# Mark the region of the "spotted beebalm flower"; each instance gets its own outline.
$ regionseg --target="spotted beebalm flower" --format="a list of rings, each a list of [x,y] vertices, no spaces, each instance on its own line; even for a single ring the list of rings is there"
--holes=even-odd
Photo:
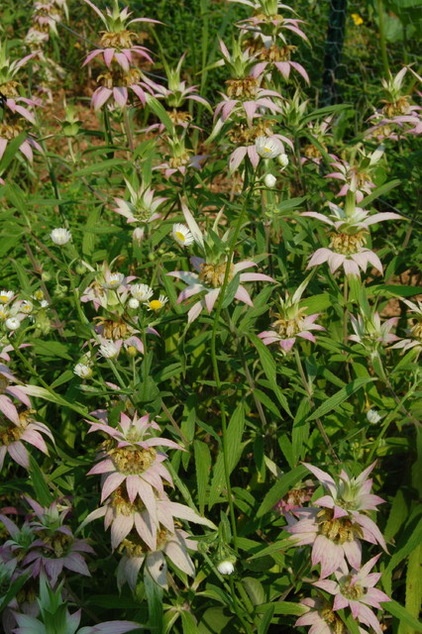
[[[169,439],[153,436],[153,432],[159,431],[159,426],[146,415],[138,417],[136,413],[132,419],[123,412],[120,418],[120,422],[117,428],[112,427],[105,422],[96,423],[88,421],[90,426],[90,432],[99,431],[107,435],[112,441],[110,448],[106,451],[100,454],[100,461],[90,470],[89,474],[103,474],[103,480],[101,501],[105,500],[115,490],[124,483],[131,504],[138,495],[147,508],[155,504],[154,491],[160,494],[164,494],[164,481],[172,486],[172,479],[166,467],[162,464],[166,459],[166,455],[162,451],[157,451],[156,447],[169,447],[175,449],[181,449],[180,445]]]
[[[381,573],[370,573],[371,570],[378,560],[380,555],[377,555],[371,559],[363,566],[359,569],[350,571],[344,563],[339,570],[335,571],[336,581],[327,579],[322,579],[314,583],[315,586],[322,589],[330,594],[334,595],[333,611],[336,611],[348,607],[351,611],[352,615],[354,619],[372,628],[378,634],[382,634],[383,630],[378,620],[370,607],[381,609],[380,603],[390,601],[390,598],[383,592],[374,587],[381,577]]]
[[[19,420],[19,415],[17,410],[10,397],[15,398],[28,408],[31,408],[31,403],[25,391],[25,389],[15,377],[8,367],[2,363],[0,363],[0,411],[10,420],[15,422]]]
[[[289,524],[287,531],[291,533],[295,545],[312,545],[311,561],[313,566],[321,565],[321,579],[329,576],[347,560],[354,569],[360,568],[362,551],[360,539],[379,545],[386,550],[385,540],[375,522],[366,513],[373,510],[384,500],[370,493],[373,481],[367,477],[374,467],[374,463],[355,478],[350,478],[344,470],[340,473],[338,485],[331,476],[313,465],[304,465],[313,473],[328,491],[328,494],[316,500],[311,507],[295,511],[296,517],[286,517]]]
[[[130,201],[119,198],[114,198],[117,205],[114,211],[126,218],[128,223],[137,223],[146,224],[160,218],[160,214],[156,212],[158,208],[168,199],[164,197],[154,197],[154,191],[150,188],[141,188],[135,189],[129,181],[125,179],[125,182],[130,195]]]
[[[53,435],[47,426],[40,422],[36,421],[32,418],[33,410],[29,409],[19,413],[13,405],[13,409],[9,407],[7,413],[3,412],[4,416],[0,420],[0,471],[3,467],[4,461],[7,452],[17,464],[29,470],[29,454],[26,447],[26,443],[30,444],[44,453],[48,455],[48,450],[42,434],[48,437],[54,442]]]
[[[287,291],[284,299],[279,296],[278,310],[274,315],[277,319],[271,324],[272,330],[264,331],[258,335],[266,346],[277,342],[283,352],[289,352],[293,347],[297,337],[299,337],[315,343],[316,339],[311,331],[320,330],[324,330],[323,326],[314,323],[320,314],[305,315],[306,306],[301,306],[301,297],[309,280],[305,280],[298,288],[291,297]]]
[[[376,349],[380,343],[382,345],[387,345],[398,340],[400,338],[389,331],[398,324],[398,318],[390,318],[381,323],[379,312],[375,312],[368,317],[360,315],[356,317],[352,315],[350,317],[354,334],[350,335],[348,339],[360,344],[364,347],[370,349]]]
[[[30,550],[23,560],[23,565],[30,569],[32,577],[38,577],[43,573],[47,576],[52,586],[56,585],[59,577],[65,569],[87,576],[91,576],[83,555],[95,553],[93,549],[85,540],[75,538],[70,528],[64,522],[71,509],[70,505],[61,505],[56,502],[45,508],[32,499],[26,498],[36,517],[31,519],[30,525],[36,537],[35,541],[32,542]]]
[[[347,634],[346,627],[343,622],[333,609],[333,605],[319,597],[317,598],[306,598],[302,600],[300,604],[306,608],[306,613],[299,617],[295,622],[295,626],[311,626],[309,630],[309,634]],[[359,634],[368,634],[366,630],[358,626]]]
[[[328,206],[332,212],[329,217],[317,212],[303,212],[301,216],[313,217],[333,227],[335,231],[330,234],[330,241],[329,248],[320,248],[312,255],[307,268],[327,262],[332,274],[342,265],[346,275],[354,275],[359,276],[361,270],[365,272],[369,263],[382,274],[383,268],[380,259],[373,251],[365,248],[366,240],[371,225],[387,220],[402,219],[398,214],[391,212],[383,212],[370,215],[368,211],[355,206],[354,194],[347,196],[344,208],[329,202]]]
[[[95,278],[91,283],[84,291],[81,296],[81,302],[92,302],[97,311],[100,306],[104,308],[111,309],[117,308],[124,305],[129,295],[129,287],[128,283],[135,279],[134,276],[126,276],[120,272],[112,272],[108,265],[105,261],[96,272]],[[93,268],[85,263],[85,265],[90,271],[94,272]]]
[[[176,271],[169,272],[168,275],[176,277],[188,285],[179,295],[177,301],[179,303],[186,299],[199,294],[204,294],[203,298],[194,304],[188,313],[188,324],[197,318],[204,308],[211,312],[220,294],[225,280],[227,284],[233,283],[236,287],[233,296],[247,305],[254,305],[246,289],[242,286],[242,282],[255,281],[265,281],[274,282],[274,279],[267,275],[258,273],[241,273],[246,269],[257,265],[251,261],[243,261],[236,264],[227,260],[226,255],[208,256],[206,240],[188,208],[182,202],[182,207],[185,218],[195,243],[204,253],[207,259],[195,256],[190,258],[191,263],[196,272]],[[227,232],[221,241],[226,242],[228,237]],[[213,228],[216,229],[218,217]]]
[[[172,502],[164,492],[161,496],[152,495],[147,506],[138,495],[132,503],[124,486],[120,486],[111,493],[103,506],[96,509],[87,516],[82,525],[104,516],[104,524],[106,529],[111,528],[111,540],[112,550],[116,549],[133,530],[151,551],[155,551],[160,532],[163,528],[171,534],[176,533],[175,518],[205,525],[211,528],[215,528],[214,524],[205,518],[200,516],[187,506],[179,503]]]
[[[114,63],[120,66],[124,71],[128,71],[133,61],[135,56],[151,63],[153,63],[147,48],[132,43],[135,35],[128,27],[132,24],[139,23],[157,23],[157,20],[146,18],[136,18],[129,20],[131,13],[126,6],[121,12],[116,1],[112,10],[107,8],[104,14],[99,8],[89,0],[84,0],[98,15],[106,28],[102,33],[100,41],[100,47],[89,53],[84,62],[83,65],[90,63],[96,57],[101,56],[108,69]]]
[[[135,589],[140,569],[144,564],[149,573],[158,585],[164,588],[168,587],[167,576],[168,578],[167,558],[177,568],[188,575],[194,576],[196,571],[188,550],[197,551],[197,542],[190,539],[188,533],[182,529],[176,528],[174,532],[161,528],[158,534],[156,549],[152,550],[140,539],[138,534],[131,534],[121,542],[119,550],[123,555],[117,567],[117,582],[119,589],[127,582],[131,590]]]
[[[414,348],[419,353],[422,349],[422,301],[414,302],[401,298],[401,300],[410,310],[409,316],[413,322],[408,331],[411,338],[406,338],[399,341],[390,347],[403,350],[403,352]]]
[[[355,194],[357,203],[361,202],[365,194],[369,195],[376,186],[372,179],[372,174],[383,156],[385,149],[381,144],[375,151],[370,154],[365,153],[360,147],[354,149],[350,162],[334,157],[334,159],[330,164],[336,171],[327,174],[325,178],[333,178],[345,182],[338,193],[339,196],[345,196],[349,190]]]

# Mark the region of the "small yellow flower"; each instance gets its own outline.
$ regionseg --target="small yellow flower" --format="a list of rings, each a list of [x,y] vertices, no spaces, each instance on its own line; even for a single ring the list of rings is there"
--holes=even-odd
[[[355,25],[358,26],[362,25],[364,22],[363,18],[358,14],[356,13],[354,13],[350,15]]]

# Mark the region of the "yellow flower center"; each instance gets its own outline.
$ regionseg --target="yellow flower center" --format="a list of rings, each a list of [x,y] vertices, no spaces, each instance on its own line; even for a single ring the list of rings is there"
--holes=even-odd
[[[120,49],[131,48],[133,45],[132,41],[132,37],[135,33],[127,30],[123,30],[119,32],[102,32],[100,40],[100,46],[106,48],[113,48]]]
[[[422,340],[422,319],[412,326],[410,330],[413,337],[419,340]]]
[[[332,509],[323,509],[317,514],[319,530],[319,534],[323,535],[336,544],[341,545],[347,542],[352,542],[356,538],[362,538],[362,529],[358,524],[354,523],[347,517],[333,518],[334,513]]]
[[[149,309],[155,312],[160,310],[164,305],[164,304],[165,303],[158,299],[154,299],[156,300],[152,300],[148,303]]]
[[[247,77],[239,79],[234,79],[226,80],[227,92],[227,96],[232,99],[240,99],[244,100],[253,99],[256,95],[258,87],[258,82],[256,78],[252,77]]]
[[[154,463],[156,456],[156,452],[154,448],[125,447],[123,448],[117,448],[110,451],[109,454],[117,470],[124,475],[139,475],[146,471]]]
[[[222,286],[224,282],[226,272],[227,264],[228,263],[224,262],[219,264],[214,264],[202,263],[201,266],[199,276],[199,280],[205,284],[214,287],[212,288],[217,288]],[[228,274],[228,282],[232,281],[234,274],[234,268],[233,264],[230,264]]]
[[[350,255],[359,253],[365,245],[367,230],[361,230],[354,234],[338,233],[332,233],[330,236],[330,248],[337,253],[344,255]]]

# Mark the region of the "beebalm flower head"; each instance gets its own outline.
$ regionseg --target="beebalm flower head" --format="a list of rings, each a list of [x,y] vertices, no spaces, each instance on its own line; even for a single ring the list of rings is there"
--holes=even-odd
[[[100,41],[100,48],[96,49],[88,54],[83,65],[90,63],[96,56],[102,56],[105,64],[109,69],[114,64],[120,66],[124,71],[128,71],[134,60],[133,56],[141,57],[151,63],[153,63],[147,48],[132,43],[135,33],[128,28],[131,24],[138,23],[157,23],[157,20],[146,18],[137,18],[129,20],[131,13],[126,7],[120,11],[117,0],[114,1],[114,5],[112,9],[107,8],[104,14],[89,0],[84,0],[99,16],[106,28],[102,33]]]
[[[302,212],[302,216],[315,218],[334,228],[334,232],[330,233],[330,241],[329,248],[320,248],[311,256],[307,268],[327,262],[332,274],[342,265],[346,275],[354,275],[359,276],[361,270],[365,272],[369,263],[382,274],[383,268],[380,259],[374,252],[365,247],[370,226],[385,220],[402,219],[398,214],[391,212],[383,212],[370,215],[369,211],[355,206],[355,196],[354,192],[349,192],[346,198],[345,205],[341,207],[330,202],[328,204],[331,211],[329,217],[317,212]]]
[[[0,470],[2,469],[6,455],[7,454],[19,465],[28,470],[30,465],[28,451],[26,447],[27,443],[33,446],[48,455],[48,449],[44,439],[43,435],[47,436],[54,443],[54,439],[52,433],[45,424],[34,420],[33,416],[34,410],[28,409],[21,412],[17,411],[14,405],[11,402],[6,412],[3,407],[3,414],[5,418],[0,420]]]
[[[376,350],[380,344],[385,346],[399,339],[396,335],[390,332],[393,327],[397,325],[398,318],[390,318],[381,323],[381,319],[378,311],[368,315],[359,315],[355,318],[352,314],[350,318],[354,332],[355,333],[349,336],[350,340],[355,342],[370,350]]]
[[[234,264],[232,261],[228,261],[226,253],[220,247],[227,242],[229,235],[228,231],[218,242],[217,249],[214,244],[213,235],[217,235],[218,223],[221,213],[218,214],[213,227],[213,232],[204,236],[193,216],[186,205],[182,202],[182,207],[186,221],[195,243],[204,254],[205,258],[194,256],[190,260],[195,272],[173,271],[167,274],[181,280],[188,285],[179,295],[177,301],[178,303],[193,296],[204,293],[204,297],[194,304],[188,313],[188,324],[196,319],[204,308],[211,312],[216,302],[224,284],[237,283],[234,294],[235,298],[251,306],[253,304],[248,292],[240,283],[250,281],[267,281],[274,282],[273,278],[267,275],[258,273],[242,273],[243,270],[257,265],[251,261],[245,261]]]
[[[343,469],[340,475],[338,483],[327,473],[316,467],[305,463],[305,465],[317,478],[330,493],[314,501],[314,506],[295,511],[295,517],[286,517],[289,524],[287,532],[291,533],[294,544],[298,546],[305,545],[312,545],[311,561],[313,566],[321,565],[321,578],[327,577],[348,561],[351,566],[358,570],[361,566],[362,548],[360,539],[379,545],[386,551],[386,541],[375,523],[366,513],[375,509],[384,500],[370,493],[373,481],[367,477],[374,467],[375,463],[366,469],[356,478],[350,478]]]
[[[118,487],[125,483],[130,502],[133,502],[138,495],[148,508],[151,504],[151,498],[154,490],[160,494],[164,493],[163,479],[172,486],[172,479],[168,471],[162,464],[166,459],[166,455],[162,452],[157,451],[154,447],[163,446],[180,450],[181,446],[169,439],[154,436],[153,432],[160,430],[156,422],[150,420],[148,414],[140,417],[136,414],[131,419],[127,414],[121,413],[120,422],[117,428],[112,427],[105,422],[97,423],[88,421],[90,428],[90,432],[99,431],[108,435],[113,441],[109,450],[99,456],[101,460],[89,473],[100,473],[105,474],[102,493],[102,501],[108,497]],[[107,417],[100,411],[99,416],[106,421]]]
[[[127,180],[125,179],[126,186],[129,192],[130,198],[128,201],[120,198],[114,198],[118,206],[113,210],[127,219],[127,223],[134,223],[147,224],[161,217],[157,210],[167,199],[166,197],[156,197],[154,190],[148,187],[144,188],[140,187],[136,188]]]
[[[370,627],[378,634],[382,634],[383,630],[376,616],[368,606],[381,609],[380,603],[390,601],[390,598],[383,592],[374,587],[381,577],[381,573],[376,573],[370,572],[373,567],[381,556],[379,554],[368,561],[365,565],[360,568],[350,571],[344,562],[335,573],[336,581],[327,579],[321,579],[313,584],[315,586],[335,596],[334,597],[333,610],[335,611],[346,608],[350,609],[354,619],[365,625]]]
[[[71,241],[72,237],[71,233],[68,229],[64,228],[55,228],[50,232],[50,237],[54,244],[59,245],[57,246],[62,246],[66,244]]]
[[[402,339],[390,347],[400,349],[404,352],[411,349],[415,349],[419,353],[422,349],[422,301],[414,302],[401,298],[401,300],[410,310],[409,318],[412,320],[412,324],[408,330],[408,334],[412,337],[410,338]]]
[[[319,597],[315,598],[305,598],[298,604],[305,608],[306,612],[295,621],[295,627],[304,626],[311,626],[309,630],[309,634],[347,634],[346,627],[342,620],[336,613],[333,608],[332,601],[331,603]],[[366,630],[358,626],[359,634],[369,634]]]
[[[266,346],[274,343],[278,343],[282,351],[286,353],[292,349],[297,337],[316,343],[315,337],[311,331],[314,330],[324,330],[323,326],[314,323],[320,314],[305,315],[306,306],[301,305],[301,297],[308,283],[308,279],[305,279],[291,297],[287,291],[284,299],[279,296],[278,309],[275,314],[276,320],[271,324],[272,330],[260,332],[258,336]]]

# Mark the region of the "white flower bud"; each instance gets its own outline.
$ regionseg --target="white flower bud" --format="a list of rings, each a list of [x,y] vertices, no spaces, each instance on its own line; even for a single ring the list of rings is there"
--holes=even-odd
[[[133,297],[128,300],[128,304],[129,308],[134,309],[140,308],[139,307],[140,304],[139,300]]]
[[[234,564],[229,560],[224,560],[217,564],[217,569],[221,575],[231,575],[234,571]]]
[[[100,355],[104,357],[105,358],[112,359],[117,357],[119,353],[119,348],[114,342],[110,340],[111,341],[106,341],[100,345],[100,350],[99,348]]]
[[[382,417],[380,415],[376,410],[370,409],[367,413],[366,415],[368,422],[372,424],[376,424],[380,421]]]
[[[266,187],[271,189],[275,187],[277,182],[277,181],[276,177],[272,174],[269,173],[265,175],[264,179],[264,183]]]
[[[278,155],[277,159],[282,168],[286,168],[289,163],[289,159],[287,155],[288,154],[282,153]]]
[[[7,319],[6,318],[5,324],[6,328],[11,331],[18,329],[21,323],[19,319],[15,317],[11,317]]]
[[[92,370],[89,366],[82,363],[79,363],[75,365],[74,370],[74,374],[83,379],[86,379],[91,378],[92,374]]]
[[[50,237],[54,244],[61,246],[65,245],[70,241],[72,237],[70,231],[64,228],[56,228],[51,231]]]

